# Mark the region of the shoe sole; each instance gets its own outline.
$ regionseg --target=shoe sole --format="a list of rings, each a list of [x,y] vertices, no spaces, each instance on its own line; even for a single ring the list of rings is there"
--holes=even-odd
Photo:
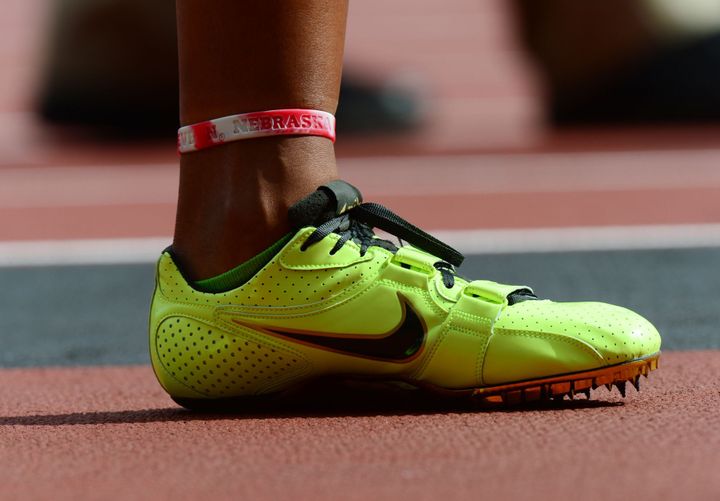
[[[547,400],[560,400],[566,397],[573,399],[577,395],[582,394],[589,400],[591,396],[591,391],[604,386],[611,392],[614,385],[624,398],[626,394],[626,386],[629,381],[638,392],[640,388],[640,376],[648,377],[649,373],[658,368],[660,352],[652,355],[624,363],[598,369],[506,384],[459,390],[443,388],[411,381],[404,382],[443,397],[470,399],[474,401],[492,404],[506,404],[510,405]],[[297,387],[273,394],[212,399],[179,398],[171,397],[177,404],[191,410],[211,412],[237,412],[280,402],[286,396],[295,392],[306,384],[302,384]],[[357,380],[378,380],[374,378],[361,378]]]
[[[626,388],[628,381],[635,387],[636,391],[640,392],[640,376],[648,377],[649,373],[658,368],[660,352],[646,357],[617,365],[594,370],[501,385],[477,388],[472,391],[472,396],[493,403],[502,403],[511,404],[549,399],[563,399],[567,397],[573,399],[576,394],[583,394],[588,400],[591,396],[591,391],[604,385],[610,392],[615,385],[624,399],[626,395]]]

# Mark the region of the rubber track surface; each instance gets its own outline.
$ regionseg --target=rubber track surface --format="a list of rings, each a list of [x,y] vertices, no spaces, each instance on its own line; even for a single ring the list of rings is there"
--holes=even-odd
[[[630,388],[626,399],[603,388],[593,391],[593,400],[578,399],[522,408],[452,409],[413,398],[370,398],[368,393],[318,395],[292,407],[239,415],[194,414],[175,407],[158,387],[148,367],[111,368],[9,369],[0,370],[0,482],[3,498],[99,499],[105,497],[132,499],[371,499],[535,499],[717,499],[720,494],[720,413],[720,352],[665,352],[660,369],[652,374],[639,394]]]

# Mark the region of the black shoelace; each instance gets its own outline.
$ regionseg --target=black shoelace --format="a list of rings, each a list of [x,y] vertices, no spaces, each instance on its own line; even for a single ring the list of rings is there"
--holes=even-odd
[[[301,247],[302,251],[333,233],[337,233],[341,237],[329,253],[335,255],[350,239],[360,245],[360,254],[364,255],[369,247],[374,246],[381,247],[396,253],[399,248],[390,241],[378,238],[373,232],[373,228],[377,228],[387,232],[408,243],[441,259],[433,265],[441,273],[444,285],[449,288],[454,287],[455,275],[455,266],[459,266],[465,258],[461,253],[413,225],[380,204],[372,203],[363,203],[342,214],[322,223],[306,240]]]

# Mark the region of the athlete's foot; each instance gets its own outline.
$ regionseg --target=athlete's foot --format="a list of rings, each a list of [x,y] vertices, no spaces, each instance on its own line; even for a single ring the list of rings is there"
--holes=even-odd
[[[616,385],[623,394],[628,380],[637,387],[639,378],[657,367],[660,345],[660,335],[648,321],[627,309],[602,303],[559,303],[537,298],[529,287],[505,285],[483,280],[468,281],[454,273],[463,256],[377,204],[363,203],[358,190],[339,180],[318,189],[289,209],[292,233],[252,260],[216,279],[192,283],[185,278],[168,248],[159,259],[150,323],[150,343],[153,368],[163,388],[180,404],[188,407],[221,406],[256,396],[278,394],[316,378],[357,376],[404,382],[446,394],[510,402],[569,397],[606,385]],[[399,247],[374,235],[371,228],[380,228],[411,244]]]

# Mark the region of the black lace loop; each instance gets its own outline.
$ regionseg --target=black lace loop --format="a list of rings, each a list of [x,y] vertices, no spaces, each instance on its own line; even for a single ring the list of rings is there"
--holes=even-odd
[[[455,266],[460,266],[465,257],[456,250],[413,225],[380,204],[372,203],[363,203],[350,211],[351,217],[357,219],[372,228],[379,228],[409,243],[414,246],[440,258]]]
[[[444,261],[439,261],[434,264],[435,268],[440,271],[442,277],[443,283],[446,288],[451,289],[455,286],[455,270],[453,266],[449,263]]]
[[[360,254],[364,255],[370,246],[377,246],[385,248],[393,252],[397,252],[397,247],[389,241],[377,238],[370,227],[356,219],[352,218],[351,211],[331,219],[317,227],[315,231],[305,240],[300,249],[304,251],[312,245],[320,241],[332,233],[340,234],[340,239],[336,243],[329,253],[334,254],[340,250],[348,240],[353,240],[361,246]]]
[[[342,248],[348,240],[352,240],[360,245],[360,252],[363,256],[369,247],[374,246],[381,247],[395,253],[398,248],[392,242],[379,238],[373,233],[373,228],[381,229],[414,246],[442,259],[435,266],[442,274],[445,285],[451,288],[454,284],[454,266],[459,266],[465,258],[461,253],[411,224],[381,205],[373,203],[363,203],[343,214],[335,217],[321,224],[306,240],[301,247],[302,251],[333,233],[339,234],[340,238],[329,253],[334,254]]]

